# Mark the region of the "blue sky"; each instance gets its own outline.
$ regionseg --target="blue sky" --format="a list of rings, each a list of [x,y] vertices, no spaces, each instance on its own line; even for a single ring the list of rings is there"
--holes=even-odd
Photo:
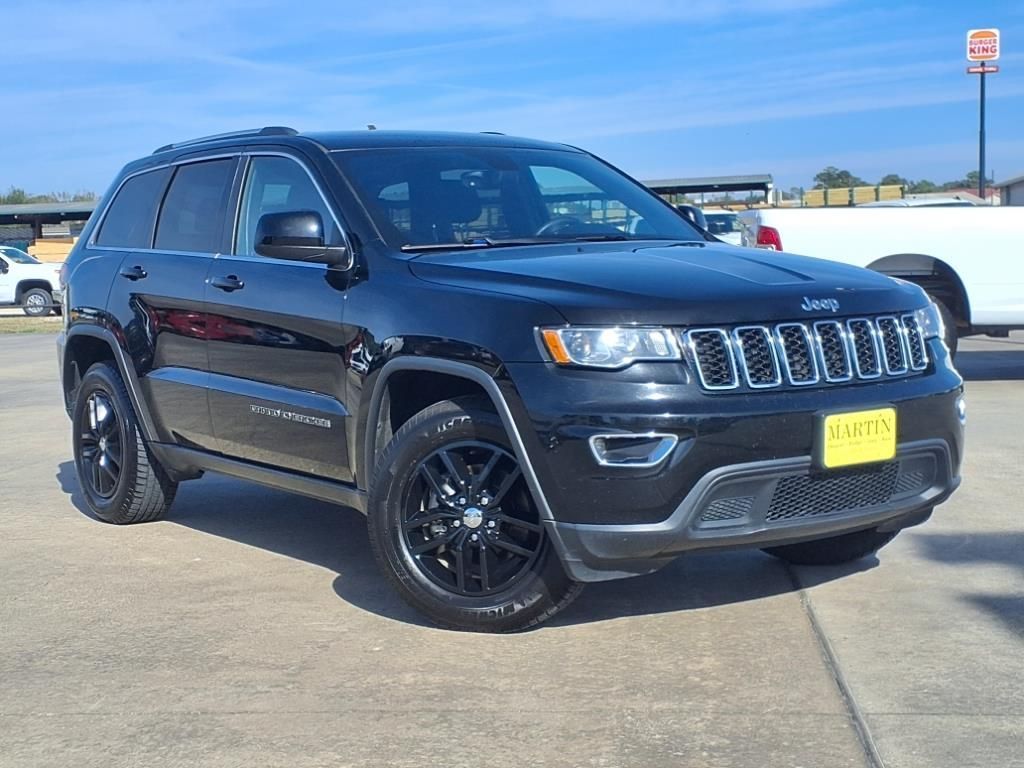
[[[975,3],[951,0],[909,2],[862,0],[543,0],[472,2],[461,0],[272,3],[258,0],[2,1],[4,29],[19,31],[3,40],[5,118],[0,121],[0,188],[16,185],[35,192],[103,190],[123,163],[170,141],[249,126],[284,124],[302,129],[403,128],[498,131],[583,145],[640,178],[768,172],[785,188],[807,184],[826,164],[846,168],[872,182],[887,172],[942,182],[977,167],[977,77],[965,75],[964,41],[967,28],[997,26],[1003,30],[1002,72],[989,78],[989,167],[998,178],[1024,174],[1024,3],[1014,0]]]

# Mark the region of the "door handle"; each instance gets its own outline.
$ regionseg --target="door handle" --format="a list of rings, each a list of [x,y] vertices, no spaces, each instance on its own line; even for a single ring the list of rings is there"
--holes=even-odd
[[[214,277],[210,279],[210,284],[215,287],[225,291],[230,292],[244,288],[245,283],[235,275]]]
[[[140,280],[146,278],[148,273],[146,271],[143,267],[136,265],[137,266],[126,267],[122,267],[119,272],[121,276],[133,281]]]

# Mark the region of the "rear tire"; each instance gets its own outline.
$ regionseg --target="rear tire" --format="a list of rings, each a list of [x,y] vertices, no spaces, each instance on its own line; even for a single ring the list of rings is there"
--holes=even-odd
[[[88,369],[77,391],[72,416],[73,432],[72,439],[76,469],[83,494],[90,509],[100,520],[115,524],[128,524],[156,520],[166,512],[173,500],[177,485],[150,454],[143,439],[127,390],[117,369],[109,363],[96,363]]]
[[[50,314],[53,301],[52,295],[47,291],[41,288],[34,288],[25,292],[21,300],[24,314],[31,317],[44,317]]]
[[[478,397],[440,402],[421,411],[400,428],[377,461],[370,493],[368,519],[370,544],[380,568],[405,601],[442,628],[480,632],[511,632],[539,624],[569,604],[584,587],[567,576],[545,529],[499,417]]]
[[[828,538],[793,544],[764,548],[764,552],[792,564],[822,566],[843,564],[855,561],[873,554],[888,543],[896,536],[897,532],[879,532],[876,528]]]

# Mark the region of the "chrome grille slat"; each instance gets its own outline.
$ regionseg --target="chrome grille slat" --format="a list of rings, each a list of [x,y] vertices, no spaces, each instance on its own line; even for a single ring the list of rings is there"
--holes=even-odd
[[[927,349],[922,334],[913,314],[906,314],[901,317],[901,322],[907,343],[910,368],[915,371],[924,370],[928,364]]]
[[[858,378],[871,379],[881,377],[882,369],[876,331],[872,322],[865,318],[855,318],[847,321],[851,354]]]
[[[739,386],[735,360],[729,336],[724,330],[715,328],[689,330],[685,335],[686,344],[693,358],[699,377],[704,388],[712,391],[733,389]]]
[[[780,357],[789,383],[796,386],[815,385],[819,380],[817,357],[814,352],[811,336],[806,326],[800,323],[784,323],[776,326],[775,335],[779,345]]]
[[[731,328],[696,328],[680,334],[702,387],[710,391],[734,390],[742,387],[752,390],[789,386],[797,387],[904,376],[927,369],[929,361],[921,329],[913,313],[844,319],[741,326]]]
[[[816,344],[820,357],[824,377],[827,382],[834,383],[846,382],[853,378],[853,370],[849,354],[849,348],[846,331],[841,323],[837,321],[818,321],[813,324]]]
[[[770,329],[763,326],[743,326],[733,330],[733,340],[738,352],[738,360],[748,386],[755,389],[773,387],[781,385],[781,374],[777,352]]]

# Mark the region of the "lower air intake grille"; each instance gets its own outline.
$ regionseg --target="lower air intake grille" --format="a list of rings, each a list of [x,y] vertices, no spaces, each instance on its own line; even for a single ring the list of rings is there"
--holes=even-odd
[[[755,499],[751,496],[716,499],[706,507],[700,518],[702,522],[711,522],[743,518],[750,510]]]
[[[766,516],[768,522],[819,516],[862,509],[880,505],[888,502],[895,492],[899,467],[896,461],[867,469],[852,470],[824,475],[793,475],[778,479]]]

